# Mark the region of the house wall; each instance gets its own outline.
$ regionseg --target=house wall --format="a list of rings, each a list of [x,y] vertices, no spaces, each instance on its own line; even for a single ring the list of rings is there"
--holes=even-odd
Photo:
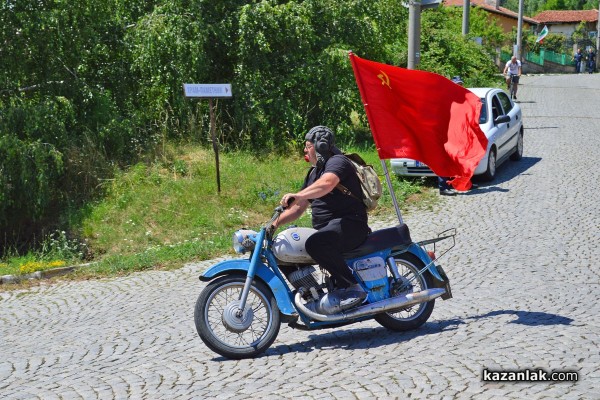
[[[576,25],[563,23],[564,24],[554,24],[548,25],[547,24],[549,33],[560,34],[562,34],[568,37],[571,37],[572,33],[575,31]]]
[[[573,33],[576,29],[580,23],[554,23],[552,24],[545,24],[548,28],[549,33],[562,34],[569,38],[570,38]],[[595,23],[587,22],[586,27],[588,31],[596,31]],[[543,27],[544,23],[540,23],[540,26]]]
[[[513,18],[511,18],[498,14],[494,14],[490,13],[489,17],[491,21],[496,21],[501,28],[502,28],[504,33],[510,33],[513,29],[517,30],[518,21]],[[532,29],[531,25],[525,21],[523,21],[523,31],[528,31]]]

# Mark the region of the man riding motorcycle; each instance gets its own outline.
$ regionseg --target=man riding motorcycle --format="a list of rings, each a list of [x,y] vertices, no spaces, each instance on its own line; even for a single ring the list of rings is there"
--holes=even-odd
[[[282,197],[281,205],[287,208],[271,228],[273,233],[279,226],[298,219],[310,205],[312,209],[312,224],[317,231],[306,242],[306,251],[319,265],[330,273],[336,285],[337,289],[325,295],[320,303],[324,313],[333,314],[360,304],[366,298],[366,293],[356,281],[344,260],[342,254],[351,250],[363,243],[369,232],[367,211],[363,202],[356,197],[347,195],[340,190],[336,190],[336,186],[341,183],[352,193],[362,193],[360,183],[352,164],[334,144],[334,134],[327,126],[315,126],[305,136],[306,141],[304,150],[305,158],[312,166],[308,173],[303,186],[299,192],[286,194]],[[293,198],[292,204],[287,203]]]

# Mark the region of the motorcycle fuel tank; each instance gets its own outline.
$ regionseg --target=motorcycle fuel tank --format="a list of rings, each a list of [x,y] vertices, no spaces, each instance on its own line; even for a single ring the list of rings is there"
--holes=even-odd
[[[305,249],[305,242],[316,230],[312,228],[300,227],[294,227],[285,230],[278,234],[274,240],[272,248],[274,254],[277,259],[285,263],[298,264],[314,264],[316,263],[308,254]]]

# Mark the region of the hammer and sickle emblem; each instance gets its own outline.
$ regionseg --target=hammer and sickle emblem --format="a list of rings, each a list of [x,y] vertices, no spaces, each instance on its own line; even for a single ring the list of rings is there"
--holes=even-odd
[[[383,85],[384,85],[391,89],[389,76],[384,72],[380,70],[381,73],[376,76],[381,80],[382,84]]]

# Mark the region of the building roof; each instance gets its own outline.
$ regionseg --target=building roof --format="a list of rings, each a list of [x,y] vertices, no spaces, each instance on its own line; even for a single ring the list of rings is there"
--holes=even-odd
[[[485,0],[470,0],[471,7],[479,7],[489,12],[499,14],[504,16],[510,18],[518,19],[518,14],[513,11],[503,7],[496,7],[485,2]],[[443,4],[446,6],[457,6],[464,7],[464,0],[443,0]],[[536,19],[524,16],[522,20],[532,25],[536,25],[540,22]]]
[[[598,10],[547,10],[540,13],[533,17],[541,23],[571,23],[583,21],[592,22],[598,21]]]

